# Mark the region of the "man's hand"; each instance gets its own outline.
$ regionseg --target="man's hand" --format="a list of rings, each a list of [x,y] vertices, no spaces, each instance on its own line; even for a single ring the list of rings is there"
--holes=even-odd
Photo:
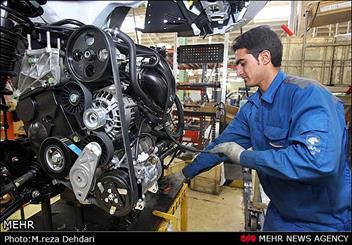
[[[240,164],[240,157],[241,153],[245,150],[243,147],[238,144],[234,142],[224,142],[226,143],[222,143],[216,146],[208,152],[215,154],[223,154],[227,156],[231,162],[235,163],[236,164]]]
[[[172,175],[172,177],[181,182],[184,182],[189,183],[190,180],[184,175],[182,171],[178,171],[180,172],[176,172],[170,175],[170,178]]]

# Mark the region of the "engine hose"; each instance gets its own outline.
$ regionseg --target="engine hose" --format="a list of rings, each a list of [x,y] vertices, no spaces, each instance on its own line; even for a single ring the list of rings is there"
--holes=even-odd
[[[174,94],[175,88],[171,85],[169,81],[175,80],[172,74],[166,67],[166,61],[160,58],[160,66],[156,67],[158,71],[162,74],[165,80],[169,82],[168,86],[167,99],[163,115],[163,120],[164,124],[165,132],[152,131],[152,133],[158,137],[171,139],[172,141],[182,148],[189,151],[196,152],[206,152],[193,147],[185,146],[175,139],[182,136],[183,131],[184,115],[181,102],[177,96],[175,96],[174,100],[177,108],[179,120],[178,124],[178,128],[176,133],[171,132],[166,125],[167,119],[167,110],[169,107],[171,95]],[[137,49],[137,53],[142,54],[152,54],[156,52],[151,49],[138,45],[136,45]],[[126,48],[127,46],[121,45],[122,48]]]
[[[147,95],[143,92],[139,86],[138,82],[136,80],[136,46],[139,54],[143,53],[148,54],[153,53],[153,50],[147,48],[140,45],[136,45],[127,35],[115,29],[113,32],[113,34],[121,39],[127,44],[128,48],[130,62],[129,60],[129,67],[132,85],[135,92],[139,95],[139,91],[147,97]],[[183,145],[178,141],[175,138],[172,132],[168,128],[166,124],[167,120],[167,107],[169,109],[171,95],[170,86],[168,86],[168,91],[166,103],[165,108],[163,111],[163,122],[165,130],[166,136],[183,149],[193,152],[208,152],[206,151],[200,150],[193,147]],[[165,67],[166,60],[160,59],[159,64],[162,68],[156,67],[163,75],[166,81],[169,81],[175,78],[173,76]],[[125,49],[126,51],[126,46],[122,44],[115,42],[115,45],[119,48]],[[144,99],[142,96],[140,96],[143,102],[150,101],[149,97]],[[176,137],[178,135],[179,131],[183,132],[183,128],[179,127]],[[175,98],[175,102],[177,106],[177,97],[177,95]],[[182,121],[179,119],[179,123]],[[182,122],[183,124],[183,117]],[[159,112],[159,110],[156,111]]]
[[[156,116],[149,112],[146,107],[138,103],[138,107],[149,120],[150,121],[155,124],[161,123],[162,122],[162,118],[160,118]]]
[[[137,80],[136,73],[137,75],[136,64],[136,46],[132,39],[127,35],[118,29],[116,28],[114,29],[104,29],[110,32],[113,36],[119,38],[125,42],[127,44],[129,56],[129,70],[131,82],[132,87],[135,92],[142,100],[146,105],[148,107],[159,114],[162,114],[163,110],[152,101],[148,96],[140,87]]]
[[[176,88],[175,87],[175,79],[171,71],[168,66],[167,62],[163,59],[160,59],[159,66],[156,67],[157,72],[159,72],[163,77],[166,82],[167,80],[167,89],[168,87],[167,95],[167,99],[163,113],[163,119],[165,122],[167,115],[167,110],[171,104],[175,101],[177,107],[179,112],[181,113],[182,111],[182,115],[178,115],[182,117],[182,123],[183,123],[183,112],[182,105],[177,96],[173,97],[175,93]],[[137,44],[136,46],[137,54],[154,54],[160,56],[157,52],[151,49]],[[183,127],[182,128],[179,136],[175,135],[177,139],[178,137],[182,136]]]
[[[162,153],[159,157],[159,158],[162,162],[168,155],[169,157],[169,155],[174,153],[175,155],[176,150],[177,152],[179,148],[177,147],[179,146],[173,146],[173,147],[169,149]]]
[[[175,83],[176,85],[175,79],[165,59],[160,59],[160,54],[153,50],[139,45],[136,45],[137,51],[137,53],[139,53],[147,55],[153,55],[158,57],[159,59],[158,66],[155,66],[155,70],[161,75],[166,82],[166,86],[168,90],[168,94],[167,98],[169,103],[165,103],[164,111],[169,109],[169,105],[171,106],[174,100],[175,96],[175,92],[176,88]]]
[[[4,9],[10,16],[8,17],[13,20],[17,23],[27,28],[33,28],[34,25],[32,21],[27,17],[15,10],[7,6],[5,6],[1,4],[0,7],[0,9]]]
[[[175,103],[177,108],[179,120],[178,127],[176,134],[175,134],[168,129],[168,126],[165,125],[167,121],[167,109],[170,103],[169,97],[170,99],[172,92],[169,88],[173,86],[168,86],[168,90],[167,99],[163,115],[163,120],[164,124],[165,132],[152,131],[152,133],[158,137],[162,138],[166,138],[170,139],[180,147],[188,151],[197,152],[208,152],[204,151],[191,147],[182,145],[176,138],[178,138],[182,135],[183,131],[184,116],[181,102],[177,96],[175,96]],[[169,73],[165,66],[166,62],[162,59],[160,59],[160,67],[156,67],[163,76],[166,81],[170,81],[170,80],[174,79],[173,74]],[[138,54],[155,54],[156,52],[151,49],[138,45],[136,45]],[[119,48],[126,49],[126,46],[122,44],[116,44]],[[161,72],[165,70],[167,72]]]
[[[142,66],[146,67],[150,67],[148,66],[154,67],[155,64],[155,69],[164,79],[167,83],[167,86],[168,90],[171,90],[169,94],[173,96],[172,97],[168,97],[171,103],[172,102],[173,102],[176,88],[175,85],[175,80],[173,75],[167,64],[166,60],[160,58],[160,54],[155,51],[155,50],[136,44],[135,43],[136,50],[136,54],[139,56],[152,56],[157,57],[157,61],[150,65],[151,64],[145,64]],[[121,43],[115,42],[115,45],[123,52],[129,52],[128,48],[125,44]],[[156,110],[153,108],[161,108],[155,104],[154,103],[155,107],[148,107],[150,108],[157,113],[161,115],[162,115],[164,110],[169,108],[167,107],[166,107],[162,110]],[[146,103],[146,101],[142,98],[143,102]],[[140,89],[138,82],[137,83],[137,84]],[[148,95],[146,95],[148,97],[148,101],[149,99]],[[142,92],[145,94],[143,91]]]
[[[84,23],[77,20],[71,19],[65,19],[55,22],[49,24],[49,26],[58,26],[65,25],[69,24],[78,26],[82,27],[81,26],[85,25]]]
[[[156,51],[152,49],[142,46],[137,44],[136,47],[137,54],[143,54],[148,55],[153,54],[151,55],[159,56],[160,62],[159,61],[159,66],[156,67],[157,70],[163,77],[167,82],[168,84],[168,88],[171,88],[170,95],[173,95],[176,89],[175,86],[175,79],[171,71],[168,66],[168,64],[165,59],[161,59],[160,56],[160,54]],[[173,102],[173,98],[169,100],[171,101],[169,102]]]
[[[168,125],[166,125],[167,123],[167,114],[166,110],[164,111],[163,120],[164,128],[167,135],[171,140],[181,148],[188,151],[194,152],[198,152],[209,153],[208,151],[201,150],[194,147],[188,146],[183,145],[182,143],[176,140],[176,138],[169,129]],[[178,114],[182,117],[180,118],[179,119],[179,124],[183,125],[184,121],[184,117],[183,110],[179,110],[183,112]],[[178,97],[176,95],[175,100],[176,105],[181,104]],[[168,106],[169,100],[167,99],[166,102],[166,107]],[[169,89],[168,92],[168,96],[166,97],[169,98],[170,97],[169,93]],[[181,133],[183,133],[183,126],[182,129]],[[182,126],[180,126],[178,130],[179,131],[181,127]],[[182,109],[182,104],[181,107]],[[179,133],[178,131],[177,133]]]
[[[176,95],[175,100],[175,102],[177,110],[178,116],[178,125],[176,133],[172,132],[170,132],[171,136],[174,138],[178,138],[182,136],[184,127],[184,115],[182,105],[178,97]],[[170,139],[170,137],[166,132],[162,131],[154,131],[156,130],[152,131],[152,134],[159,138]]]
[[[169,168],[171,163],[172,163],[179,151],[179,146],[175,146],[177,147],[175,148],[172,156],[168,163],[169,164],[164,165],[166,164],[162,165],[164,166],[164,169],[168,169]]]
[[[135,43],[136,51],[136,55],[155,55],[156,53],[153,49],[147,48],[147,47],[136,44]],[[125,54],[128,54],[129,48],[125,43],[118,42],[117,40],[114,40],[114,42],[116,46],[119,50]]]

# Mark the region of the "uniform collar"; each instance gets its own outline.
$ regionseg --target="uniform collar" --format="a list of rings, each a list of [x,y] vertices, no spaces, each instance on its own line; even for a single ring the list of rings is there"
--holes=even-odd
[[[257,93],[255,93],[248,98],[248,102],[249,101],[253,102],[256,106],[257,107],[259,107],[260,103],[260,99],[261,93],[259,87],[258,90],[255,92]]]
[[[275,96],[276,92],[283,81],[286,77],[286,74],[280,69],[278,73],[270,85],[268,89],[261,97],[261,99],[271,104],[272,103]],[[260,94],[260,90],[258,89],[257,93],[259,92]]]

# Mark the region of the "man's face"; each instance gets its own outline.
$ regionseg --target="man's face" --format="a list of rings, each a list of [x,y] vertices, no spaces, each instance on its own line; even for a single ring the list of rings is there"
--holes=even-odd
[[[258,86],[261,82],[263,80],[262,73],[263,66],[260,63],[252,54],[247,53],[247,49],[246,48],[242,48],[235,51],[236,61],[237,75],[241,77],[245,80],[245,84],[249,87],[251,87]]]

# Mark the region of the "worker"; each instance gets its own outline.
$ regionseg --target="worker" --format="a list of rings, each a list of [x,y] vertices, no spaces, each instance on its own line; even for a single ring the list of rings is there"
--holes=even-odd
[[[236,116],[222,133],[205,148],[206,152],[199,154],[192,163],[181,171],[186,178],[190,179],[221,162],[230,160],[232,162],[257,171],[262,186],[270,201],[267,208],[263,231],[351,231],[351,178],[347,145],[348,137],[348,132],[345,120],[343,103],[317,82],[309,79],[287,75],[280,69],[282,58],[282,43],[276,34],[267,26],[259,26],[248,31],[236,39],[232,47],[235,52],[237,71],[238,75],[242,77],[248,87],[258,87],[258,89],[240,109]]]

